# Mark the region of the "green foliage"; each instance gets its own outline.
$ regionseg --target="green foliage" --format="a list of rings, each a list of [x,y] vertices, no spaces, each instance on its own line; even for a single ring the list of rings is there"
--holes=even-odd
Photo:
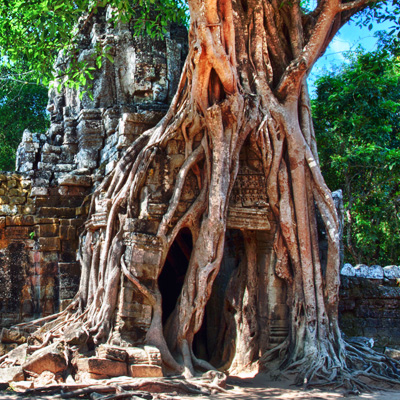
[[[168,24],[172,22],[185,23],[187,18],[187,9],[186,2],[182,0],[0,0],[0,169],[10,170],[14,168],[15,152],[24,129],[28,128],[34,131],[43,131],[47,125],[45,106],[47,102],[47,86],[57,78],[59,92],[64,84],[76,88],[85,87],[90,97],[90,82],[94,77],[93,72],[95,68],[90,66],[88,61],[78,61],[80,35],[90,26],[92,16],[100,12],[104,12],[107,5],[111,6],[112,11],[108,16],[110,23],[128,23],[131,27],[133,35],[149,35],[155,38],[162,37],[167,31]],[[99,69],[106,58],[113,63],[110,47],[98,45],[95,57],[95,65]],[[68,55],[70,61],[62,72],[62,76],[56,76],[53,68],[56,57],[62,53]]]
[[[386,48],[372,53],[359,53],[351,57],[349,65],[345,65],[341,71],[320,78],[317,82],[317,98],[313,103],[313,112],[322,170],[328,185],[332,190],[343,189],[347,214],[345,232],[346,259],[353,262],[380,263],[385,265],[389,263],[398,264],[400,257],[400,74],[400,65],[398,57]]]
[[[22,61],[36,76],[37,80],[46,85],[54,78],[54,72],[52,68],[55,58],[61,50],[71,55],[71,62],[65,73],[71,85],[76,84],[85,85],[87,79],[91,79],[91,73],[85,64],[79,62],[74,56],[77,52],[80,35],[87,27],[91,20],[91,16],[101,11],[105,6],[110,5],[113,11],[109,22],[116,22],[131,23],[133,35],[148,34],[154,37],[164,36],[167,26],[171,22],[186,22],[187,14],[186,2],[179,0],[1,0],[0,5],[0,53],[2,57],[0,61],[12,68]],[[96,58],[97,66],[101,66],[102,59],[112,57],[106,49],[99,49],[100,53]]]
[[[16,150],[21,139],[23,131],[28,128],[32,131],[37,132],[44,132],[48,125],[48,116],[46,113],[46,106],[48,99],[47,92],[47,88],[42,85],[38,85],[30,82],[30,73],[23,69],[18,72],[13,67],[13,70],[3,66],[0,69],[0,170],[13,170],[15,167],[15,158]]]

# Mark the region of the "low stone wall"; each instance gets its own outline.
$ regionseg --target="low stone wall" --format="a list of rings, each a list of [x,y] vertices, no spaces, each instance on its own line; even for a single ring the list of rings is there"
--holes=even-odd
[[[31,191],[30,180],[24,175],[12,173],[0,173],[0,327],[6,327],[18,322],[52,314],[65,307],[77,291],[81,269],[76,261],[76,251],[78,243],[77,228],[83,224],[86,208],[81,206],[86,195],[87,188],[75,186],[69,187],[50,188],[36,194]]]
[[[377,265],[369,266],[362,264],[354,266],[346,263],[341,271],[341,280],[339,314],[341,330],[348,336],[363,336],[374,339],[375,347],[382,348],[387,347],[400,348],[400,289],[399,285],[400,275],[400,266],[390,266],[382,267]]]

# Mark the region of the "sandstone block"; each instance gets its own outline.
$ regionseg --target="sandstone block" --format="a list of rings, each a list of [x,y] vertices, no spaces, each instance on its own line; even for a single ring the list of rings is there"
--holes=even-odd
[[[383,279],[384,275],[383,269],[381,266],[377,265],[372,265],[374,266],[370,266],[368,270],[368,274],[367,277],[371,279]]]
[[[61,245],[60,238],[56,237],[40,237],[39,240],[39,247],[41,251],[57,251],[61,249]]]
[[[356,273],[354,268],[351,264],[347,263],[346,262],[340,272],[340,274],[344,276],[348,276],[352,277],[355,276]]]
[[[38,216],[41,217],[47,217],[52,218],[56,217],[61,218],[65,217],[66,218],[73,218],[75,215],[75,208],[65,207],[40,207],[38,210]]]
[[[88,372],[94,374],[111,377],[122,376],[127,376],[128,374],[127,364],[125,363],[107,359],[93,357],[91,358],[80,358],[76,360],[76,366],[79,372]]]
[[[368,276],[368,271],[369,269],[367,265],[363,264],[358,264],[354,267],[355,271],[355,275],[356,277],[367,278]]]
[[[12,350],[8,353],[8,359],[12,361],[17,365],[22,365],[25,361],[27,357],[27,349],[28,345],[29,344],[25,343],[21,345]]]
[[[44,187],[33,187],[31,191],[31,197],[36,196],[47,196],[48,194],[48,189]]]
[[[91,187],[92,183],[91,177],[90,176],[80,175],[76,175],[68,174],[70,175],[65,175],[58,180],[60,186],[76,186]]]
[[[129,360],[129,364],[133,364],[156,365],[161,366],[161,354],[158,348],[154,346],[144,346],[144,348],[138,347],[132,347],[126,348],[128,355]]]
[[[28,370],[37,374],[40,374],[45,371],[49,371],[56,374],[63,371],[67,368],[67,364],[64,355],[64,346],[59,343],[55,343],[51,345],[42,349],[38,350],[31,355],[22,366],[24,370]]]
[[[57,224],[46,224],[42,225],[39,225],[39,237],[42,238],[46,237],[46,238],[58,236],[59,230],[59,225]]]
[[[384,273],[384,277],[388,279],[396,279],[400,278],[400,266],[392,265],[388,266],[385,266],[383,269]]]
[[[13,390],[20,393],[24,392],[29,389],[33,388],[34,384],[34,382],[32,381],[22,381],[24,380],[16,382],[15,380],[11,385],[10,385]]]
[[[26,198],[22,196],[12,196],[14,197],[10,197],[9,200],[10,205],[21,205],[25,203],[26,202]]]
[[[163,377],[162,367],[155,365],[130,365],[129,368],[130,376],[133,377]]]
[[[0,368],[0,383],[9,382],[13,382],[21,381],[25,380],[23,370],[21,366],[15,366],[17,367]]]
[[[64,334],[65,341],[70,345],[81,345],[85,344],[88,338],[88,333],[83,329],[81,324],[77,322],[77,324],[72,325],[65,329]]]
[[[14,188],[12,189],[10,189],[8,193],[9,193],[9,196],[20,196],[22,192],[22,190]]]
[[[15,343],[0,343],[0,356],[2,356],[19,346]],[[9,318],[13,321],[19,316],[17,315],[9,314]],[[8,322],[8,318],[3,318],[3,320],[6,324]]]
[[[9,226],[31,226],[35,224],[35,219],[33,215],[16,215],[18,216],[6,217],[6,225]]]
[[[116,346],[105,345],[101,345],[96,349],[96,353],[99,358],[105,358],[111,360],[113,360],[126,363],[125,362],[127,361],[128,355],[127,351],[123,348]]]
[[[390,348],[385,348],[384,353],[386,355],[397,360],[400,360],[400,350],[398,350]]]
[[[18,329],[11,329],[3,328],[1,331],[0,338],[0,342],[5,343],[13,343],[22,344],[26,342],[27,338],[27,333],[23,332]]]

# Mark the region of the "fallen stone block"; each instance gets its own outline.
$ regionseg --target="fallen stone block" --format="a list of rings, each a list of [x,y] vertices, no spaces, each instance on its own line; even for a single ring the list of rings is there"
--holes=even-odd
[[[21,381],[25,380],[23,370],[21,366],[14,366],[16,367],[0,368],[0,381],[1,383],[17,381]]]
[[[385,266],[383,269],[385,278],[390,279],[396,279],[400,278],[400,266],[392,265],[388,266]]]
[[[125,363],[127,361],[128,355],[126,350],[120,347],[116,346],[105,345],[101,345],[97,347],[96,351],[97,357],[116,361],[123,362]]]
[[[10,386],[14,391],[19,392],[24,392],[29,389],[33,388],[34,384],[34,382],[32,381],[20,381],[16,382],[12,382],[10,385]]]
[[[89,358],[80,358],[75,361],[75,365],[80,373],[89,372],[87,373],[93,374],[110,377],[124,376],[128,376],[127,364],[125,363],[112,360],[99,358],[95,357]]]
[[[79,323],[77,324],[72,325],[65,329],[64,334],[64,338],[66,342],[70,345],[81,345],[85,344],[88,338],[88,333],[83,329],[81,324]]]
[[[396,360],[400,360],[400,350],[398,350],[390,348],[385,348],[384,353],[386,355]]]
[[[28,334],[19,330],[20,329],[11,329],[3,328],[1,331],[0,338],[0,342],[5,343],[13,343],[22,344],[26,342]]]
[[[53,384],[57,384],[58,382],[55,374],[49,371],[43,371],[38,377],[33,380],[34,382],[34,387],[42,387]]]
[[[16,343],[11,343],[3,344],[5,343],[0,343],[0,356],[2,356],[9,352],[10,351],[14,349],[18,346]]]
[[[152,365],[156,365],[161,366],[162,361],[161,358],[161,354],[158,348],[154,346],[144,346],[144,348],[137,347],[125,348],[128,354],[129,364],[137,364]]]
[[[363,264],[358,264],[354,267],[355,271],[355,276],[358,277],[363,278],[367,278],[368,276],[368,272],[369,268],[367,265]]]
[[[26,343],[19,346],[12,350],[8,353],[7,358],[10,361],[14,362],[14,365],[21,365],[24,363],[27,358],[27,353],[28,343],[27,345]]]
[[[341,275],[346,276],[354,277],[356,274],[354,267],[351,264],[347,263],[346,262],[340,272]]]
[[[367,278],[372,279],[383,279],[384,277],[384,272],[382,267],[378,265],[373,265],[369,267],[368,272]]]
[[[64,371],[67,367],[66,360],[64,354],[64,346],[60,343],[55,343],[51,345],[42,349],[35,351],[32,355],[28,357],[27,361],[22,365],[23,369],[27,371],[33,372],[39,375],[45,371],[49,371],[55,374]]]
[[[130,376],[133,377],[163,377],[162,367],[155,365],[141,365],[135,364],[129,366]]]

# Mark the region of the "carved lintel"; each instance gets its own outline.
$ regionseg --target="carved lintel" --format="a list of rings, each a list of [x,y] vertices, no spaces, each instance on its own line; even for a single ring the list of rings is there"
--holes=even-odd
[[[228,229],[235,229],[258,230],[270,230],[271,228],[268,217],[269,215],[269,207],[261,208],[256,208],[234,207],[230,206],[228,211],[227,226]]]

